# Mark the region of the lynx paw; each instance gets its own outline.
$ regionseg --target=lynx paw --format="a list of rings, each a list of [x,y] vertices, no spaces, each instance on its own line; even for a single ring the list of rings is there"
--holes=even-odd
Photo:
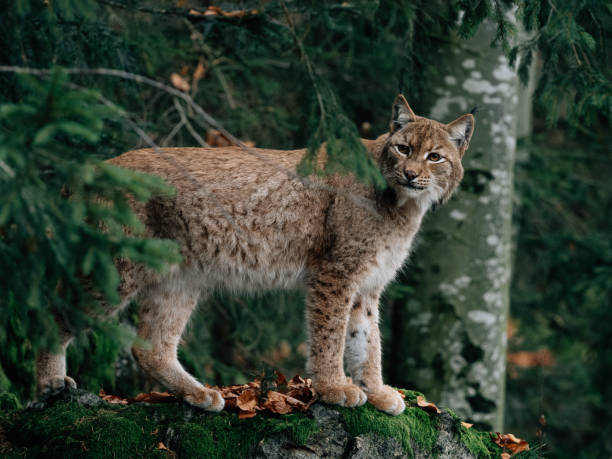
[[[77,385],[74,379],[68,376],[59,376],[55,377],[51,377],[39,385],[39,394],[43,397],[55,394],[62,391],[63,389],[67,387],[75,389]]]
[[[193,393],[187,394],[183,397],[184,401],[194,406],[208,411],[217,412],[221,411],[224,407],[225,402],[220,392],[213,389],[202,388]]]
[[[367,401],[367,397],[363,390],[353,384],[344,384],[333,386],[316,388],[316,391],[322,401],[347,407],[354,407],[363,405]]]
[[[376,391],[368,393],[368,402],[378,409],[392,415],[399,415],[405,410],[405,403],[400,393],[396,390],[389,386],[385,385]]]

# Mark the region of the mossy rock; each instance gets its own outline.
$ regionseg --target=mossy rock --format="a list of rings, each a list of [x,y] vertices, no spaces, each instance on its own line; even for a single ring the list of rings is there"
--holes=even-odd
[[[383,413],[368,405],[354,409],[345,409],[317,403],[308,412],[285,415],[258,414],[255,418],[241,420],[233,413],[206,413],[182,403],[155,404],[111,405],[84,391],[67,390],[52,400],[23,410],[13,406],[3,409],[0,419],[1,455],[8,457],[48,457],[134,458],[138,457],[233,458],[292,458],[343,457],[347,458],[406,457],[424,458],[429,457],[477,458],[498,457],[501,451],[490,439],[488,434],[463,427],[459,419],[450,412],[432,415],[412,405],[416,398],[415,393],[407,392],[408,409],[396,418]]]

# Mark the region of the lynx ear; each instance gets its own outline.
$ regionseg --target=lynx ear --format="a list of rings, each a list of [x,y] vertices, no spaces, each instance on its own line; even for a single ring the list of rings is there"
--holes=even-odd
[[[399,94],[395,99],[393,106],[392,113],[392,117],[390,125],[390,133],[393,133],[404,127],[406,124],[412,122],[416,120],[416,116],[408,104],[408,103],[402,94]]]
[[[474,128],[474,118],[472,114],[465,114],[447,125],[447,128],[450,134],[450,139],[457,147],[461,156],[463,156],[468,146],[471,139]]]

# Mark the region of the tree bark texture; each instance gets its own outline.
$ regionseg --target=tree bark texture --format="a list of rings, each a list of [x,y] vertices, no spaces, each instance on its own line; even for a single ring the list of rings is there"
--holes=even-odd
[[[511,269],[511,222],[518,100],[518,79],[500,49],[488,46],[495,34],[495,26],[484,22],[474,38],[461,44],[448,45],[439,50],[440,73],[438,81],[431,81],[431,100],[416,104],[431,110],[423,115],[447,123],[478,105],[474,135],[464,160],[465,176],[460,190],[448,204],[431,213],[424,223],[419,243],[405,268],[403,280],[414,287],[414,292],[392,303],[392,335],[387,352],[396,357],[388,372],[394,384],[425,391],[431,399],[451,408],[485,429],[500,430],[502,426],[505,385],[506,330]]]

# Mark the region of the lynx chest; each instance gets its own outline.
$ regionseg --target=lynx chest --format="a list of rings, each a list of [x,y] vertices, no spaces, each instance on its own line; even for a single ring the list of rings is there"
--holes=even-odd
[[[405,260],[409,254],[414,234],[404,237],[397,237],[389,239],[382,244],[375,254],[368,259],[364,260],[367,264],[365,274],[360,287],[360,293],[376,292],[381,290],[393,279]]]

